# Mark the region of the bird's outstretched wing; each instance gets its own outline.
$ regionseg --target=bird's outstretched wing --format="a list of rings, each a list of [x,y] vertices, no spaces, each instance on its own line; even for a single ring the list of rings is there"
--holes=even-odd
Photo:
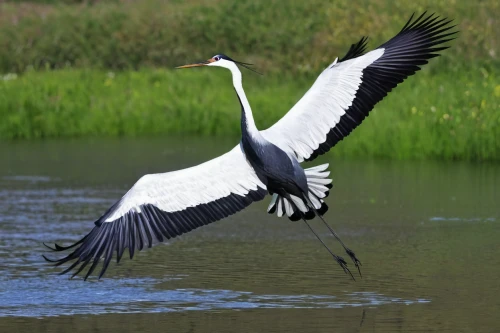
[[[86,275],[85,280],[94,270],[102,257],[103,263],[99,278],[104,274],[115,252],[118,263],[127,247],[131,258],[134,256],[134,252],[188,232],[194,229],[221,219],[238,212],[253,202],[263,199],[267,193],[266,187],[259,179],[247,160],[239,144],[228,153],[197,166],[177,171],[143,176],[129,191],[100,218],[96,222],[90,233],[71,246],[63,247],[56,244],[53,250],[62,251],[75,248],[70,254],[58,260],[45,259],[54,262],[56,266],[69,262],[73,263],[60,274],[63,274],[75,269],[74,276],[81,272],[88,264],[92,263]]]
[[[424,13],[416,19],[411,18],[397,35],[376,49],[363,55],[366,44],[366,38],[361,39],[357,44],[353,44],[344,58],[337,62],[337,60],[323,71],[309,90],[282,119],[268,129],[261,132],[265,138],[274,143],[287,152],[295,154],[300,161],[309,161],[326,152],[358,126],[378,102],[384,98],[390,91],[405,79],[417,71],[432,58],[438,56],[437,52],[447,49],[440,45],[451,40],[456,32],[451,31],[450,20],[440,18],[433,14],[428,16]]]

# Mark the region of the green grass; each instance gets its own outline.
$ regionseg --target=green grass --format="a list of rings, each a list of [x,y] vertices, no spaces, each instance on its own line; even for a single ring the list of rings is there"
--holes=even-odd
[[[111,72],[95,70],[69,70],[38,72],[28,72],[18,76],[6,74],[0,82],[0,139],[32,139],[89,136],[156,136],[173,134],[239,136],[240,107],[231,85],[230,73],[222,69],[206,68],[180,71],[144,69],[139,71]],[[481,67],[471,67],[466,71],[437,71],[444,59],[436,59],[434,66],[410,78],[376,107],[360,127],[334,149],[337,155],[352,157],[375,157],[409,159],[424,159],[500,160],[500,81],[497,74]],[[314,80],[312,76],[277,77],[272,75],[260,76],[245,71],[244,84],[259,128],[263,129],[273,124],[300,98]]]
[[[353,157],[422,158],[476,160],[500,160],[500,89],[499,70],[500,2],[495,0],[471,1],[418,1],[359,0],[354,6],[351,1],[211,0],[148,0],[140,1],[118,0],[35,0],[28,2],[10,0],[0,3],[0,74],[0,116],[0,140],[35,139],[87,136],[154,136],[175,134],[239,136],[239,107],[228,72],[204,69],[179,72],[167,69],[178,65],[204,59],[221,52],[243,61],[255,63],[257,69],[265,73],[264,77],[245,72],[245,84],[259,128],[266,128],[278,119],[300,98],[323,68],[365,34],[370,36],[369,48],[375,47],[399,31],[412,12],[428,10],[454,19],[460,34],[440,59],[434,59],[422,72],[411,78],[379,104],[362,126],[334,149],[335,154]]]
[[[333,60],[334,55],[342,54],[363,35],[371,36],[370,47],[375,47],[398,32],[413,12],[422,13],[425,9],[454,19],[460,31],[459,37],[453,44],[453,51],[444,53],[446,67],[452,67],[470,62],[499,67],[499,50],[500,23],[497,15],[500,11],[500,2],[496,0],[470,1],[449,0],[445,1],[379,0],[341,1],[310,0],[305,1],[257,0],[175,0],[166,1],[160,0],[126,1],[122,0],[92,1],[67,0],[38,0],[35,4],[17,1],[0,3],[0,73],[21,72],[31,68],[37,69],[78,67],[120,70],[162,66],[170,67],[195,60],[202,60],[221,52],[255,64],[264,72],[316,73]]]

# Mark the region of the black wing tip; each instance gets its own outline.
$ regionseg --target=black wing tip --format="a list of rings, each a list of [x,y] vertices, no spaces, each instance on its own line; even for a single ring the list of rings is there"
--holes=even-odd
[[[41,243],[47,248],[53,251],[57,251],[55,247],[53,247],[55,248],[51,247],[44,242]],[[57,246],[57,244],[53,244],[56,246]]]
[[[367,42],[368,38],[367,36],[363,36],[357,43],[351,45],[348,51],[344,56],[343,58],[338,61],[341,62],[358,57],[364,54],[366,50]]]
[[[59,252],[67,250],[72,248],[80,244],[85,241],[85,240],[88,235],[87,235],[78,241],[68,246],[61,246],[56,243],[54,243],[54,247],[51,247],[44,242],[42,242],[43,245],[49,249],[53,251]]]
[[[43,257],[45,261],[52,263],[57,263],[57,260],[49,259],[47,256],[43,255],[41,256]]]
[[[447,26],[455,20],[446,17],[442,18],[434,13],[427,14],[427,10],[415,18],[416,12],[412,13],[409,19],[397,35],[408,33],[409,31],[420,30],[425,30],[431,33],[443,27],[442,31],[438,31],[438,36],[443,32],[447,32],[451,29],[455,28],[458,25]],[[351,45],[345,56],[338,61],[341,62],[361,56],[366,52],[366,49],[368,37],[364,36],[356,43]],[[458,33],[460,31],[453,31],[449,35]],[[440,38],[445,37],[441,35],[436,38]],[[387,42],[383,44],[384,46]]]
[[[124,250],[128,248],[131,260],[136,251],[152,246],[154,236],[154,243],[167,239],[174,238],[204,225],[214,222],[233,214],[247,206],[254,201],[262,200],[268,191],[260,187],[256,190],[252,190],[245,196],[234,194],[221,198],[209,203],[187,208],[181,211],[171,212],[166,212],[151,204],[141,205],[141,213],[128,213],[112,222],[98,224],[84,237],[72,245],[65,247],[57,245],[53,248],[44,243],[46,247],[53,251],[63,251],[75,247],[73,251],[66,256],[56,260],[43,256],[45,260],[59,266],[69,262],[73,262],[59,274],[65,274],[73,270],[77,271],[70,277],[72,278],[82,272],[91,263],[82,280],[86,281],[92,274],[102,260],[102,266],[97,279],[102,278],[107,270],[114,253],[117,252],[117,261],[122,257]],[[102,216],[98,221],[103,221]]]
[[[414,20],[415,14],[414,12],[410,18],[398,34],[383,44],[378,48],[383,48],[390,53],[395,52],[399,55],[406,55],[404,56],[414,55],[421,60],[425,58],[427,60],[440,54],[432,53],[444,50],[449,47],[435,47],[453,40],[457,38],[458,30],[453,30],[458,26],[449,24],[454,20],[446,18],[442,18],[434,13],[429,14],[425,11]],[[397,60],[397,56],[390,56],[393,60]],[[413,63],[416,65],[422,65],[426,63]],[[389,54],[383,56],[389,59]]]
[[[449,19],[446,17],[441,17],[434,12],[427,15],[428,11],[424,11],[421,15],[414,19],[416,13],[415,11],[397,35],[400,35],[412,30],[417,30],[422,29],[426,30],[433,31],[442,27],[445,27],[445,32],[457,26],[455,25],[449,26],[450,23],[454,21],[454,19]]]
[[[305,161],[311,161],[327,152],[359,126],[376,104],[384,98],[394,88],[408,77],[414,74],[432,58],[438,57],[442,51],[450,47],[445,44],[457,38],[458,31],[455,24],[451,24],[454,20],[425,11],[421,14],[413,13],[400,31],[393,37],[378,47],[384,49],[383,54],[363,70],[363,79],[350,106],[337,124],[327,133],[326,140],[317,147]],[[356,45],[362,46],[367,38],[362,38],[357,44],[353,44],[346,55],[341,61],[347,60],[355,54]]]
[[[52,251],[58,252],[66,250],[78,244],[76,244],[76,243],[66,247],[58,245],[57,243],[54,243],[54,247],[52,247],[48,245],[44,242],[42,244],[47,248],[51,250]]]

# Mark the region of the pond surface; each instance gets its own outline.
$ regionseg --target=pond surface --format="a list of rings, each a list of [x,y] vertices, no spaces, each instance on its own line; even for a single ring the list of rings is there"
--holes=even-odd
[[[267,199],[230,218],[196,230],[173,241],[142,252],[133,261],[125,259],[118,265],[112,263],[104,278],[86,281],[56,275],[62,270],[46,264],[40,255],[48,253],[41,242],[73,242],[89,232],[95,220],[143,174],[169,171],[194,165],[225,152],[235,144],[235,140],[169,138],[165,139],[87,140],[0,144],[0,332],[67,332],[71,331],[100,332],[336,332],[500,332],[500,165],[426,162],[350,161],[324,156],[312,164],[330,162],[334,187],[328,200],[330,210],[325,217],[362,261],[363,278],[353,282],[342,271],[303,223],[293,222],[266,214]],[[337,253],[344,255],[325,227],[315,220],[312,225]]]

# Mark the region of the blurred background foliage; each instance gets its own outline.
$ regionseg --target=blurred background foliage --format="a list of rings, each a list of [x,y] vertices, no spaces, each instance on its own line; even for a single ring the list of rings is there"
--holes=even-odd
[[[337,57],[343,56],[351,44],[368,34],[370,50],[398,33],[413,12],[420,13],[426,10],[454,19],[460,33],[449,49],[377,105],[372,114],[346,141],[334,149],[334,154],[357,157],[460,159],[471,160],[500,160],[500,83],[499,76],[500,2],[492,0],[474,1],[416,1],[362,0],[356,1],[200,0],[142,1],[120,0],[83,1],[71,0],[39,0],[30,2],[16,1],[0,1],[0,74],[0,139],[34,139],[87,136],[141,136],[179,134],[239,136],[239,108],[227,71],[210,69],[172,71],[174,66],[206,59],[217,53],[225,53],[236,59],[253,63],[265,76],[244,72],[244,82],[259,128],[266,128],[282,116],[305,92],[322,69]]]
[[[370,35],[370,46],[375,47],[398,32],[412,13],[427,10],[452,18],[459,24],[460,37],[453,45],[453,51],[442,54],[451,67],[466,62],[482,63],[486,66],[497,62],[500,34],[500,2],[492,0],[478,1],[394,1],[382,0],[338,1],[311,0],[305,1],[257,0],[248,1],[212,0],[163,1],[159,0],[126,1],[104,1],[39,0],[30,2],[8,1],[0,5],[0,72],[22,72],[29,68],[92,67],[106,69],[137,69],[142,67],[161,66],[171,67],[195,59],[203,59],[220,52],[252,62],[265,72],[317,72],[364,35]]]

